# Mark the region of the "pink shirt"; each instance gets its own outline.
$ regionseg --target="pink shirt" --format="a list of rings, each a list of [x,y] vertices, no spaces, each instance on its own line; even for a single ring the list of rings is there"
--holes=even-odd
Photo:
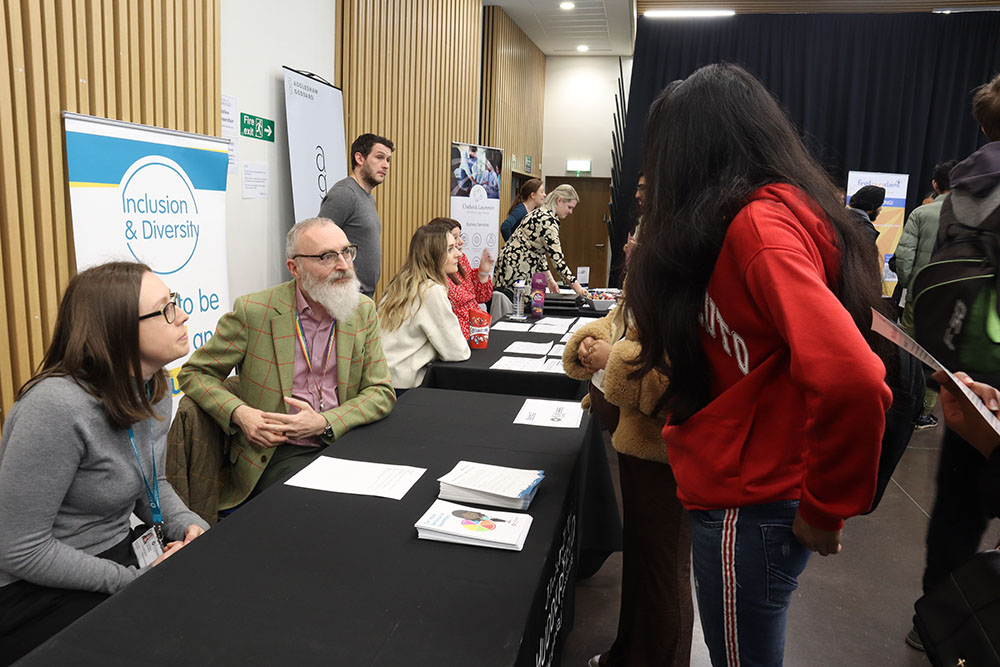
[[[330,347],[332,342],[335,349],[335,320],[326,313],[320,320],[315,318],[312,310],[297,284],[296,286],[296,308],[301,324],[304,341],[312,362],[312,372],[309,368],[297,327],[294,344],[295,349],[292,397],[308,402],[312,408],[318,412],[329,410],[339,405],[337,394],[337,365],[336,350]],[[316,436],[300,440],[289,439],[287,443],[303,446],[322,446],[320,438]],[[289,415],[299,411],[292,406],[288,406]],[[322,410],[320,404],[322,391]]]

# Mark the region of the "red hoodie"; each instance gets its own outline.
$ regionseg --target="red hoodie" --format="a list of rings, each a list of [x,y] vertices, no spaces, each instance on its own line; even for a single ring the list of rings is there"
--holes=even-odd
[[[799,511],[810,525],[827,531],[841,528],[844,518],[869,510],[874,495],[885,413],[891,401],[891,392],[884,381],[885,369],[833,292],[840,262],[833,229],[804,192],[785,183],[758,189],[730,225],[709,283],[701,316],[702,340],[714,378],[710,403],[682,424],[662,429],[681,502],[689,509],[733,508],[798,498]]]

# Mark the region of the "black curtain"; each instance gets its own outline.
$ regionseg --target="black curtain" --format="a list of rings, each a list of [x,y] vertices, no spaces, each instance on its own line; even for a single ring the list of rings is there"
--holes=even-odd
[[[909,173],[907,213],[931,190],[931,174],[937,161],[966,158],[986,141],[971,115],[971,91],[1000,72],[1000,12],[951,14],[876,14],[740,15],[726,19],[666,20],[639,18],[627,113],[620,188],[616,194],[616,211],[629,211],[642,155],[646,113],[652,101],[669,81],[682,79],[703,65],[719,62],[739,63],[760,79],[778,99],[804,138],[807,146],[841,186],[850,170]],[[620,215],[612,229],[613,268],[622,266],[622,249],[631,221]]]

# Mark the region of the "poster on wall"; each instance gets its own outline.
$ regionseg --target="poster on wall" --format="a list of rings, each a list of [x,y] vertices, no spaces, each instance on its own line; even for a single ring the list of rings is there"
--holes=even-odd
[[[889,269],[888,262],[893,255],[901,235],[904,222],[908,174],[850,171],[848,177],[845,202],[863,186],[872,185],[883,187],[886,191],[885,198],[882,208],[874,223],[880,233],[876,243],[882,260],[884,290],[887,295],[892,293],[897,280],[896,275]]]
[[[450,187],[451,217],[461,223],[465,255],[474,269],[479,267],[483,250],[487,249],[496,259],[498,248],[500,213],[500,178],[503,157],[501,149],[472,144],[453,142],[451,149],[451,170]]]
[[[192,352],[214,334],[218,318],[229,310],[225,204],[228,164],[228,140],[63,112],[70,198],[77,270],[110,261],[137,261],[147,264],[180,299],[181,308],[191,317],[186,324]],[[174,361],[168,370],[174,395],[180,394],[174,378],[185,358]]]
[[[314,75],[284,66],[285,100],[289,157],[295,222],[314,217],[318,214],[323,197],[335,183],[347,177],[347,148],[345,142],[345,134],[342,91]]]

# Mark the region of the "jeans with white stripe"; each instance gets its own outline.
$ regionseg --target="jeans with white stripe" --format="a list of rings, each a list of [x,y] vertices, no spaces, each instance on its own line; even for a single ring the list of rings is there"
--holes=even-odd
[[[791,597],[811,552],[797,541],[792,532],[792,524],[799,502],[793,500],[725,510],[694,510],[690,512],[692,519],[693,565],[701,625],[714,667],[772,667],[782,665],[787,611]]]

